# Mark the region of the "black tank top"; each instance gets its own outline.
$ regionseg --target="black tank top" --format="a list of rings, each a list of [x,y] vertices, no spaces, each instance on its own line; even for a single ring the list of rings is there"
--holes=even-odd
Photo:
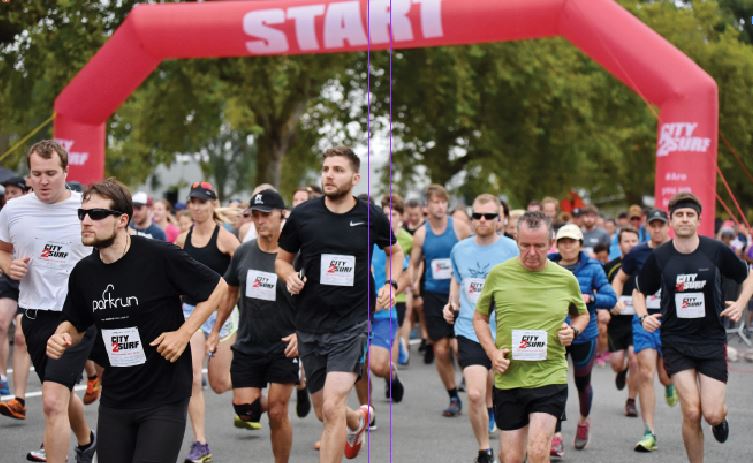
[[[202,247],[194,247],[192,243],[192,237],[193,227],[192,225],[186,237],[184,245],[184,250],[197,261],[207,266],[221,276],[224,276],[231,259],[229,255],[223,253],[218,249],[217,242],[217,238],[221,227],[217,224],[213,233],[206,246]],[[200,301],[194,301],[187,297],[184,297],[184,302],[194,305]]]

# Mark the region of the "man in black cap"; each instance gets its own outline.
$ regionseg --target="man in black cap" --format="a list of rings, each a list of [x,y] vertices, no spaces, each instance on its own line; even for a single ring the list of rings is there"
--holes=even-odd
[[[258,238],[242,244],[236,251],[225,274],[229,287],[229,295],[219,314],[208,340],[208,348],[211,353],[219,340],[220,329],[237,302],[240,310],[237,339],[232,347],[233,357],[230,369],[233,388],[233,404],[236,414],[236,424],[244,428],[259,429],[263,409],[268,412],[272,449],[276,463],[289,461],[292,439],[292,431],[288,416],[288,405],[293,387],[298,381],[297,337],[295,331],[292,299],[284,281],[275,275],[275,262],[285,206],[282,197],[274,190],[266,189],[253,196],[249,206]],[[267,399],[263,400],[262,389],[267,387]],[[242,287],[243,295],[239,298]]]
[[[5,189],[4,197],[6,205],[9,200],[10,200],[16,197],[23,196],[28,189],[25,179],[19,176],[15,177],[12,177],[5,180],[0,183]]]

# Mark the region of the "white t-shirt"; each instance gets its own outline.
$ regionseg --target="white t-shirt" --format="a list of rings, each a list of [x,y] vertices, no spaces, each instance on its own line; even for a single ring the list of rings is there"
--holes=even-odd
[[[27,274],[20,282],[18,304],[20,308],[61,311],[68,289],[68,278],[71,271],[79,260],[92,252],[92,248],[84,246],[81,241],[80,222],[77,217],[77,210],[81,205],[81,194],[72,190],[70,197],[60,203],[50,204],[43,203],[32,193],[15,199],[7,204],[0,212],[0,241],[13,244],[13,258],[30,257]]]

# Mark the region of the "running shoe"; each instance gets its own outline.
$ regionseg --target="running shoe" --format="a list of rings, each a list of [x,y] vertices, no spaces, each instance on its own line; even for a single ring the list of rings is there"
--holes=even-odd
[[[496,427],[495,421],[493,413],[489,413],[488,416],[488,431],[490,435],[490,436],[495,432],[497,428]]]
[[[678,401],[678,397],[675,386],[671,384],[665,387],[665,400],[668,406],[672,407],[676,406]]]
[[[0,396],[4,395],[8,395],[10,394],[9,381],[6,379],[0,379]]]
[[[299,418],[305,418],[309,413],[311,408],[311,404],[309,396],[307,391],[304,387],[303,389],[297,389],[296,395],[297,395],[296,409],[296,413]]]
[[[590,441],[590,423],[591,422],[587,421],[582,424],[578,423],[574,442],[574,446],[576,450],[581,450],[585,449],[588,445]]]
[[[26,416],[26,409],[25,405],[15,398],[5,401],[0,402],[0,415],[7,416],[19,420],[25,420]]]
[[[262,424],[259,422],[246,421],[242,419],[236,414],[234,417],[234,426],[239,429],[254,430],[258,430],[262,429]]]
[[[83,398],[84,405],[89,405],[96,401],[99,397],[101,389],[101,382],[99,377],[95,377],[93,378],[87,378],[87,384],[86,391]]]
[[[625,403],[624,412],[625,416],[630,417],[637,417],[638,415],[638,411],[634,399],[627,399]]]
[[[420,353],[424,353],[426,349],[427,343],[426,339],[422,338],[420,341],[418,349],[419,354]]]
[[[561,461],[564,456],[564,447],[562,438],[559,436],[554,436],[551,441],[550,448],[550,461]]]
[[[209,447],[208,444],[202,444],[198,441],[194,441],[191,446],[191,448],[188,456],[185,460],[185,463],[207,463],[212,461],[213,456]]]
[[[404,338],[400,338],[398,345],[398,363],[401,365],[405,365],[409,364],[410,360],[410,352],[408,348],[407,344]]]
[[[446,417],[454,417],[458,416],[462,414],[462,409],[463,405],[461,399],[456,397],[450,399],[449,407],[443,410],[442,415]]]
[[[83,449],[77,445],[75,448],[76,463],[91,463],[94,461],[94,457],[96,450],[96,438],[95,433],[91,430],[91,444],[87,447]]]
[[[490,448],[478,451],[478,455],[474,462],[475,463],[495,463],[493,450],[494,449]]]
[[[37,450],[28,452],[26,456],[26,461],[39,462],[47,462],[47,458],[46,451],[43,445]]]
[[[634,451],[642,453],[647,453],[655,451],[657,448],[656,437],[654,433],[647,429],[642,438],[638,442],[634,448]]]
[[[367,405],[362,405],[358,410],[361,415],[359,419],[359,424],[356,430],[347,429],[346,439],[344,451],[344,455],[346,459],[353,459],[357,457],[362,444],[364,431],[370,422],[370,419],[374,414],[373,408]]]
[[[729,433],[729,425],[727,420],[725,419],[722,423],[712,426],[712,431],[715,438],[719,443],[724,443],[728,439]]]
[[[377,430],[378,428],[377,424],[376,423],[375,416],[372,416],[369,425],[368,430],[369,432],[373,432]]]
[[[434,354],[433,345],[429,344],[427,344],[425,348],[424,355],[424,363],[426,364],[430,364],[434,362]]]
[[[628,370],[626,369],[622,371],[621,371],[616,374],[615,380],[615,384],[618,391],[622,391],[624,389],[626,382],[626,377]]]
[[[387,391],[387,399],[391,399],[394,403],[398,403],[403,400],[404,392],[404,387],[397,376],[394,376],[391,381],[386,383]]]

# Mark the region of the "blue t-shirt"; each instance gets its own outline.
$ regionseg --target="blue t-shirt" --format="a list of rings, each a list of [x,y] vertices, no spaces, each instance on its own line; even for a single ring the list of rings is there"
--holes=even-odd
[[[372,270],[375,283],[374,292],[377,293],[380,288],[386,284],[387,280],[387,267],[388,263],[386,253],[382,249],[375,245],[373,249],[372,258]],[[373,319],[385,319],[390,318],[397,319],[396,307],[394,306],[388,310],[383,310],[373,313]],[[402,269],[406,268],[410,261],[410,256],[406,254]]]
[[[166,235],[162,228],[155,224],[152,224],[148,226],[143,228],[137,227],[133,225],[132,226],[138,236],[142,236],[151,239],[155,239],[163,241],[167,241]]]
[[[468,238],[457,243],[453,248],[450,255],[453,275],[460,287],[460,306],[459,313],[454,325],[455,334],[477,342],[479,341],[472,325],[473,313],[487,275],[493,267],[519,255],[516,243],[507,237],[501,236],[494,243],[482,246],[477,243],[475,237]],[[495,323],[490,320],[490,327],[494,327]],[[493,337],[496,331],[492,329]]]
[[[441,235],[435,235],[428,221],[424,224],[425,230],[425,239],[422,249],[425,260],[425,266],[424,275],[425,277],[424,288],[426,292],[445,295],[449,293],[451,273],[450,254],[453,247],[458,241],[454,228],[454,223],[452,218],[448,218],[447,226]]]

